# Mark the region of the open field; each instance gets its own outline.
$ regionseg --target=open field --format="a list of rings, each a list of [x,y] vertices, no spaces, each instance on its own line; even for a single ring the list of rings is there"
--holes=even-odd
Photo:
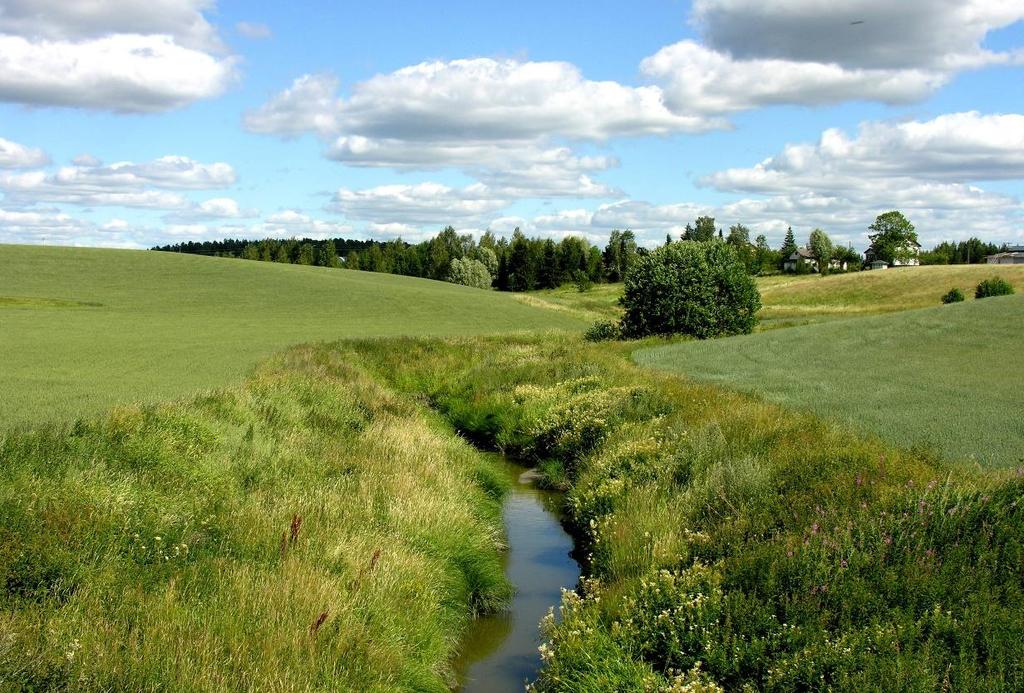
[[[756,278],[762,297],[763,308],[759,313],[759,331],[842,318],[884,313],[939,305],[943,294],[953,287],[961,287],[968,301],[973,300],[974,288],[981,280],[997,275],[1005,278],[1020,292],[1024,292],[1024,265],[1013,266],[960,265],[956,266],[933,266],[840,274],[823,277],[816,275],[778,275]],[[589,321],[618,319],[622,312],[617,302],[622,293],[622,284],[595,285],[591,291],[581,293],[569,284],[558,289],[531,292],[525,299],[532,305],[551,304]]]
[[[809,410],[905,446],[926,445],[952,458],[976,461],[986,466],[1020,465],[1024,459],[1024,421],[1021,417],[1021,392],[1016,374],[1024,370],[1024,351],[1021,347],[1021,327],[1024,323],[1024,296],[1015,295],[900,313],[843,320],[705,342],[687,342],[640,351],[634,357],[643,365],[684,373],[693,378],[755,394],[793,409]]]
[[[146,407],[120,407],[105,416],[25,433],[0,434],[0,691],[163,691],[447,691],[455,678],[450,664],[472,613],[500,607],[511,594],[500,563],[504,542],[499,503],[507,482],[493,461],[450,433],[430,412],[367,377],[334,354],[297,348],[263,366],[242,385],[183,402]]]
[[[259,359],[294,343],[350,337],[410,335],[459,335],[519,330],[582,329],[585,325],[570,313],[525,305],[504,294],[402,276],[151,252],[0,245],[0,355],[0,426],[25,425],[101,412],[113,405],[135,401],[154,402],[239,381]]]

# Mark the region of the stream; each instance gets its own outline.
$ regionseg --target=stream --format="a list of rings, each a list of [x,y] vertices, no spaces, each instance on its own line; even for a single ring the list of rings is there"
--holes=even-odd
[[[509,547],[504,559],[506,574],[517,590],[508,610],[476,619],[467,633],[463,650],[455,664],[460,691],[464,693],[522,691],[528,681],[534,680],[541,665],[538,647],[541,642],[538,624],[551,606],[559,606],[562,588],[575,588],[581,570],[572,556],[573,541],[560,524],[561,493],[536,488],[532,482],[533,474],[522,466],[502,459],[506,471],[512,481],[512,487],[503,505],[503,516]]]

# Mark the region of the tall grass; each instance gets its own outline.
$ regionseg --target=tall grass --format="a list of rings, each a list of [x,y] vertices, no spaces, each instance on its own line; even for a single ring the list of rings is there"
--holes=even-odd
[[[296,349],[262,367],[245,385],[183,403],[116,410],[102,418],[0,438],[0,690],[186,690],[191,691],[446,690],[453,679],[449,664],[470,614],[499,607],[511,594],[499,561],[504,542],[499,509],[505,483],[489,462],[423,409],[322,350]]]
[[[952,467],[924,451],[905,451],[814,418],[703,385],[643,370],[628,362],[626,346],[590,346],[572,338],[540,338],[341,346],[400,388],[424,396],[468,438],[537,461],[568,493],[569,515],[587,561],[582,592],[565,594],[560,618],[545,621],[544,668],[534,688],[545,691],[708,690],[1016,690],[1024,686],[1024,585],[1019,574],[1024,554],[1024,483],[1016,473],[982,475]]]

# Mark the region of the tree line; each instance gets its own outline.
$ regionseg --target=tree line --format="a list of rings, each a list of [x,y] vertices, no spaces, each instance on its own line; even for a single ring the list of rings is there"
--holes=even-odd
[[[556,242],[551,238],[527,237],[518,227],[508,239],[487,231],[477,240],[470,234],[460,234],[450,226],[428,240],[413,244],[397,239],[386,241],[346,239],[230,239],[157,246],[154,250],[389,273],[440,280],[482,288],[515,291],[556,288],[571,281],[583,290],[596,283],[621,282],[639,257],[650,251],[638,245],[634,232],[627,230],[612,230],[604,249],[579,236],[568,236]],[[751,240],[751,230],[739,222],[725,231],[717,226],[714,217],[700,216],[677,238],[667,234],[665,245],[681,241],[716,241],[729,245],[748,274],[759,275],[777,273],[798,247],[794,231],[789,228],[779,249],[772,248],[762,233]],[[954,264],[983,262],[984,257],[999,251],[997,245],[974,239],[957,243],[946,242],[921,254],[921,264]],[[830,259],[845,263],[852,269],[859,269],[863,257],[851,247],[836,246],[822,229],[813,229],[805,245],[819,261],[819,266],[827,269]]]

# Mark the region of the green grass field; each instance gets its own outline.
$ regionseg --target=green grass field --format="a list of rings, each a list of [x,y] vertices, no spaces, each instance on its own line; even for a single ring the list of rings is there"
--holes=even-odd
[[[787,327],[834,319],[876,314],[939,305],[943,294],[953,287],[961,287],[968,300],[973,300],[974,288],[981,280],[997,275],[1005,278],[1020,292],[1024,292],[1024,266],[933,266],[877,271],[855,272],[822,277],[817,275],[777,275],[757,278],[758,287],[762,295],[759,330]],[[622,293],[622,284],[604,284],[582,293],[570,284],[554,290],[536,291],[517,298],[537,306],[548,305],[592,322],[598,320],[617,320],[623,313],[617,302]]]
[[[987,466],[1021,465],[1024,458],[1024,422],[1021,418],[1021,392],[1017,375],[1024,369],[1024,352],[1021,348],[1021,327],[1024,323],[1024,296],[1018,295],[899,313],[836,321],[719,340],[682,343],[638,351],[634,358],[643,365],[679,372],[694,378],[757,395],[790,408],[808,410],[905,446],[925,445],[956,459],[973,460]]]
[[[571,313],[526,305],[507,295],[401,276],[151,252],[0,245],[0,355],[0,425],[24,425],[97,413],[124,402],[157,402],[239,381],[259,359],[295,343],[342,338],[408,335],[462,335],[522,330],[581,329],[586,325]]]

